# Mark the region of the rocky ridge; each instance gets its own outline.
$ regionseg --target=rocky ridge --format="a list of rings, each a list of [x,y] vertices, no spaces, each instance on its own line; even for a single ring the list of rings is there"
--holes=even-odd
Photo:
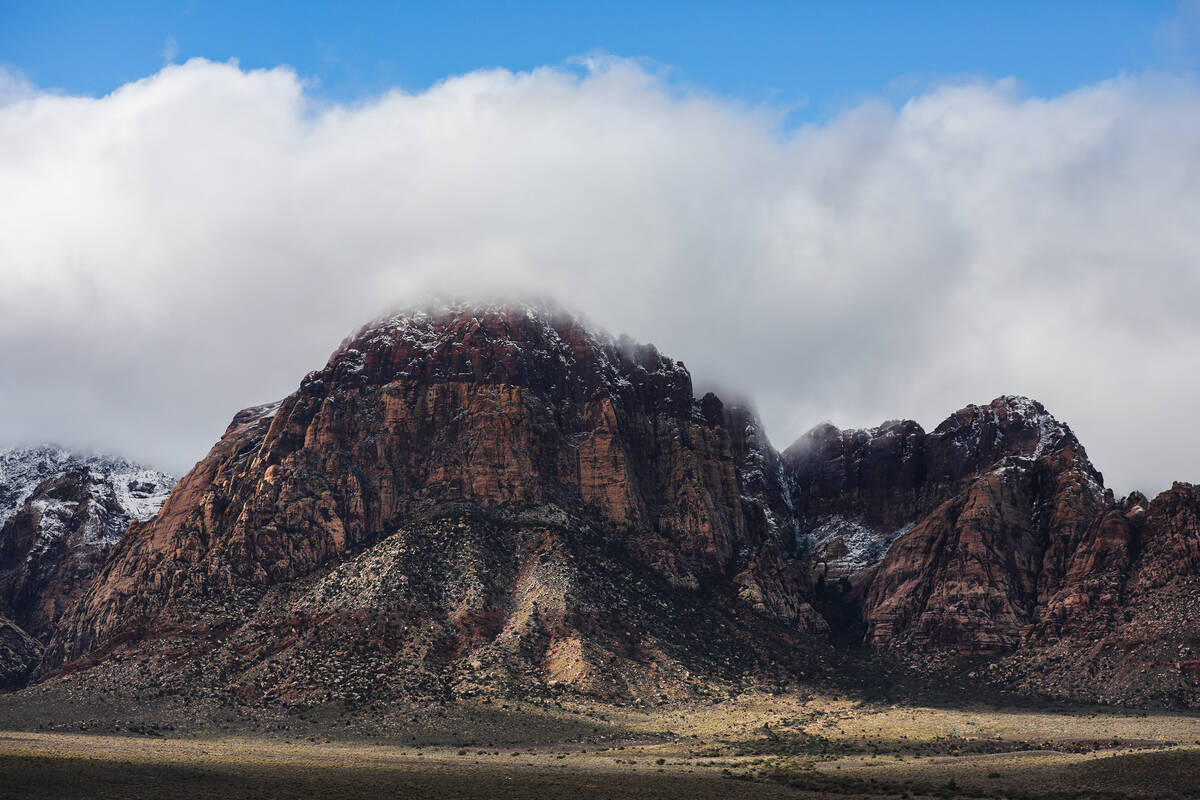
[[[804,652],[803,634],[825,625],[804,599],[803,581],[788,567],[775,539],[782,500],[765,480],[747,484],[738,469],[767,462],[765,441],[747,433],[753,416],[726,408],[711,394],[696,400],[686,367],[647,346],[598,334],[567,314],[536,308],[491,306],[387,317],[352,336],[287,399],[239,413],[217,446],[179,484],[156,519],[133,527],[105,565],[92,591],[63,619],[46,651],[46,670],[124,643],[160,654],[170,651],[219,659],[252,697],[259,691],[255,676],[288,651],[275,681],[320,687],[332,641],[312,642],[301,632],[343,633],[345,647],[371,650],[379,674],[419,681],[432,693],[462,685],[464,665],[505,663],[496,680],[523,674],[537,685],[560,685],[623,696],[682,691],[691,672],[728,672],[723,662],[770,659],[772,637],[779,653]],[[395,580],[362,594],[309,588],[361,569],[384,569]],[[745,633],[760,626],[756,616],[775,621],[775,632],[757,637],[765,652],[746,650]],[[713,640],[690,639],[686,627],[727,632]],[[418,592],[417,575],[436,574]]]
[[[938,673],[981,686],[1111,702],[1200,705],[1196,602],[1200,544],[1195,487],[1180,484],[1156,498],[1114,499],[1073,432],[1035,401],[1013,395],[958,410],[930,432],[908,419],[845,432],[823,423],[779,454],[752,412],[709,395],[695,398],[687,368],[649,346],[610,337],[557,310],[526,306],[459,305],[387,317],[361,329],[282,401],[241,411],[212,451],[179,483],[158,516],[134,525],[108,557],[94,583],[52,629],[41,668],[43,677],[108,674],[183,693],[205,686],[251,703],[366,702],[383,695],[449,697],[484,692],[572,692],[615,699],[664,701],[750,680],[776,685],[831,671]]]
[[[0,612],[35,638],[47,639],[62,612],[80,596],[131,522],[151,518],[162,505],[175,482],[172,477],[122,459],[99,455],[80,455],[54,445],[0,450]]]

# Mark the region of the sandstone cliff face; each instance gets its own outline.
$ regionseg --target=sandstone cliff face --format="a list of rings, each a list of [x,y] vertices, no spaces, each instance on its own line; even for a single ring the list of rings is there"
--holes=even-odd
[[[544,542],[545,553],[601,547],[600,558],[631,563],[617,572],[632,575],[645,568],[661,586],[643,599],[668,605],[663,593],[742,595],[742,604],[798,630],[818,626],[775,542],[781,501],[765,483],[748,490],[739,467],[768,457],[741,425],[734,437],[718,400],[695,401],[687,369],[648,346],[610,340],[565,315],[522,307],[456,307],[442,313],[396,316],[362,329],[281,403],[241,411],[211,453],[183,478],[156,519],[132,527],[99,576],[95,588],[65,617],[47,651],[47,670],[129,639],[242,628],[245,617],[258,615],[273,590],[349,561],[418,520],[458,502],[513,520],[526,513],[573,520]],[[485,635],[500,635],[517,600],[510,590],[518,574],[534,581],[533,594],[546,590],[531,563],[512,562],[510,579],[480,592],[496,601],[461,611],[493,620]],[[575,645],[544,641],[555,653],[600,647],[599,632]],[[521,553],[541,535],[522,524]],[[556,589],[547,603],[578,610]],[[567,669],[546,654],[548,674]],[[461,658],[486,643],[453,649]]]
[[[925,432],[918,423],[911,421],[893,421],[869,430],[841,430],[827,423],[814,427],[782,454],[793,481],[793,504],[807,529],[816,528],[822,520],[833,516],[856,519],[874,528],[885,529],[899,528],[917,516],[922,509],[926,479]]]
[[[1065,556],[1104,507],[1105,497],[1081,451],[1072,443],[1039,458],[1008,457],[993,469],[974,478],[959,493],[937,507],[894,544],[877,569],[863,604],[870,640],[878,646],[900,642],[952,649],[964,654],[1000,653],[1019,647],[1063,581]]]
[[[169,476],[112,457],[76,455],[60,448],[48,446],[0,451],[0,490],[4,503],[0,507],[0,611],[41,641],[48,639],[61,613],[82,594],[130,523],[153,516],[162,504],[175,480]]]
[[[1079,469],[1083,478],[1100,486],[1102,478],[1090,465],[1070,430],[1050,416],[1041,405],[1026,398],[1005,396],[985,406],[969,406],[952,415],[929,434],[913,421],[891,421],[872,429],[842,431],[827,423],[816,427],[784,452],[783,459],[790,477],[791,497],[801,531],[802,553],[812,566],[814,581],[848,578],[859,585],[872,576],[862,573],[882,560],[894,541],[910,531],[945,502],[963,493],[979,476],[1006,464],[1022,472],[1025,460],[1034,462],[1067,447],[1081,455],[1078,465],[1069,458],[1060,465],[1065,469]],[[1053,472],[1056,465],[1048,464],[1045,471]]]
[[[1178,483],[1152,500],[1136,494],[1098,517],[1081,540],[1058,592],[1051,597],[1043,617],[1026,646],[994,667],[998,678],[1021,689],[1102,702],[1195,707],[1200,704],[1200,583],[1195,553],[1200,546],[1200,491],[1193,485]]]
[[[794,502],[809,540],[809,561],[817,580],[851,579],[849,599],[861,615],[868,641],[877,648],[901,644],[973,654],[1004,653],[1020,645],[1063,585],[1087,531],[1108,503],[1101,479],[1072,432],[1035,401],[1006,395],[985,406],[969,406],[952,415],[929,434],[912,421],[890,422],[870,430],[840,431],[827,424],[814,429],[783,455],[793,474]]]
[[[847,598],[862,621],[867,641],[877,650],[902,652],[910,665],[945,664],[932,654],[947,653],[992,662],[983,673],[994,684],[1027,692],[1098,701],[1193,706],[1200,703],[1200,592],[1200,531],[1196,487],[1180,483],[1150,502],[1138,493],[1116,503],[1073,434],[1032,401],[1007,397],[957,412],[931,434],[923,435],[909,423],[891,423],[867,433],[819,429],[786,454],[797,467],[797,483],[808,487],[808,498],[796,506],[818,514],[818,546],[810,556],[819,571],[849,560],[835,548],[859,539],[887,546],[878,563],[849,571],[855,585]],[[905,522],[891,541],[880,531]]]
[[[48,641],[41,675],[50,677],[87,669],[185,694],[203,687],[253,703],[368,700],[381,694],[448,698],[486,690],[575,691],[612,698],[669,699],[696,693],[708,680],[801,679],[869,646],[886,664],[967,663],[988,682],[1024,691],[1107,701],[1200,705],[1200,489],[1181,483],[1151,501],[1137,494],[1116,503],[1073,433],[1033,400],[1009,396],[961,409],[929,433],[912,420],[849,431],[822,424],[779,455],[752,412],[709,395],[696,399],[686,367],[646,346],[596,333],[568,315],[527,307],[461,306],[382,319],[349,338],[286,399],[238,413],[219,442],[176,487],[157,517],[133,524],[106,557],[46,560],[0,574],[11,617]],[[94,530],[92,477],[63,474],[25,494],[0,539],[2,564],[32,564],[48,518],[70,531]],[[58,537],[82,553],[81,535]]]

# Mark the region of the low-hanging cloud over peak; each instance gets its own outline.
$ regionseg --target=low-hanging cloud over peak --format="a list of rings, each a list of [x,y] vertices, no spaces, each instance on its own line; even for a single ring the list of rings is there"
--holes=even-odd
[[[956,407],[1007,393],[1034,395],[1074,428],[1118,491],[1200,478],[1191,402],[1200,387],[1195,355],[1200,339],[1200,90],[1193,80],[1165,75],[1126,76],[1053,98],[1025,97],[1013,81],[938,86],[897,107],[868,101],[824,123],[788,129],[784,109],[748,105],[677,85],[634,62],[608,58],[520,73],[490,69],[348,105],[321,101],[289,69],[253,70],[199,60],[172,66],[100,98],[62,96],[0,75],[0,441],[48,439],[118,450],[178,471],[200,457],[236,409],[287,394],[348,332],[387,309],[429,293],[530,292],[558,297],[604,327],[655,343],[706,380],[754,397],[776,442],[786,444],[819,419],[862,425],[905,414],[931,426]]]

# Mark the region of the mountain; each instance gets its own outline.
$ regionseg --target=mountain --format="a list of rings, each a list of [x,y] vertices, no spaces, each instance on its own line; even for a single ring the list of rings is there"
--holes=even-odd
[[[1071,429],[1029,398],[1004,396],[982,406],[965,406],[928,434],[914,421],[892,421],[868,430],[841,431],[826,423],[812,430],[782,454],[791,476],[803,547],[800,554],[813,576],[817,605],[830,620],[839,620],[852,640],[864,640],[876,653],[892,655],[921,670],[952,665],[950,678],[976,671],[994,685],[1024,693],[1100,701],[1200,706],[1200,558],[1196,487],[1180,483],[1151,501],[1136,493],[1117,503]]]
[[[131,522],[148,519],[159,510],[175,481],[172,477],[111,456],[80,455],[53,445],[0,450],[0,613],[36,639],[47,640],[62,612],[80,596]]]
[[[1064,577],[1049,597],[1025,645],[997,665],[997,677],[1020,689],[1107,702],[1200,707],[1200,487],[1179,482],[1150,501],[1136,493],[1093,519],[1059,570]]]
[[[947,646],[965,654],[1005,651],[1018,644],[1020,628],[1030,624],[1031,605],[1038,604],[1039,579],[1043,596],[1058,583],[1051,564],[1043,572],[1042,562],[1066,557],[1060,550],[1079,537],[1073,527],[1086,526],[1109,502],[1102,488],[1102,476],[1093,468],[1073,433],[1032,400],[1006,395],[985,406],[969,406],[957,412],[928,434],[914,421],[893,421],[869,430],[841,431],[827,424],[813,429],[783,454],[794,478],[794,501],[811,546],[810,558],[817,580],[846,579],[862,593],[853,595],[868,628],[866,635],[875,646],[907,642],[922,648]]]
[[[1014,395],[964,407],[929,432],[909,419],[855,431],[822,424],[777,453],[752,410],[694,394],[687,367],[647,345],[607,335],[552,307],[461,304],[385,317],[361,329],[283,400],[240,411],[212,450],[176,485],[160,514],[132,524],[54,627],[36,627],[46,644],[38,674],[47,682],[70,679],[257,704],[465,697],[481,692],[581,695],[645,703],[711,694],[750,684],[775,687],[831,679],[853,686],[954,686],[967,693],[1003,691],[1108,702],[1200,706],[1200,499],[1197,488],[1181,483],[1156,498],[1114,498],[1073,432],[1035,401]]]
[[[558,311],[533,307],[459,306],[381,319],[347,340],[286,399],[238,413],[218,444],[178,485],[156,519],[132,526],[103,569],[92,591],[63,619],[47,649],[45,669],[74,668],[121,648],[186,678],[196,663],[247,698],[469,693],[477,685],[519,681],[529,692],[553,685],[616,698],[670,696],[695,690],[698,676],[740,676],[776,659],[801,659],[811,632],[824,626],[777,546],[775,515],[787,502],[756,472],[775,458],[748,412],[727,408],[713,395],[695,398],[685,365],[624,338],[615,340]]]

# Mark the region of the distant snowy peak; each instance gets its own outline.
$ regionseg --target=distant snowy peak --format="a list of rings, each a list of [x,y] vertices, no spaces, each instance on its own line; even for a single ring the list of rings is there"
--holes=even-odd
[[[129,521],[145,520],[155,515],[164,503],[176,481],[174,477],[115,456],[79,454],[55,445],[0,449],[0,526],[17,513],[46,482],[72,472],[87,475],[88,493],[91,501],[103,507],[106,516],[124,516]]]
[[[54,445],[0,449],[0,612],[32,636],[46,642],[61,612],[76,600],[132,523],[149,519],[159,512],[175,483],[175,478],[115,456],[78,454]]]
[[[65,470],[75,457],[72,453],[56,446],[48,445],[36,447],[0,449],[0,525],[21,507],[39,484],[48,478]]]

